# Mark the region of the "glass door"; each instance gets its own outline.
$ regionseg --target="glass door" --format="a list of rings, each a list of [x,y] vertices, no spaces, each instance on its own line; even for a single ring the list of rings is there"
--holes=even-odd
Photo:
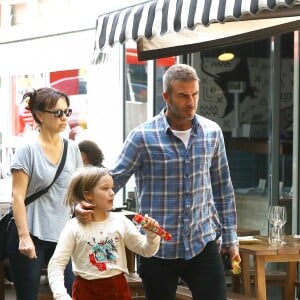
[[[293,33],[284,35],[276,40],[271,38],[238,45],[225,49],[219,49],[201,52],[194,55],[193,63],[200,75],[201,83],[200,87],[199,114],[217,122],[223,130],[232,179],[235,190],[238,220],[238,228],[256,230],[265,235],[269,232],[267,218],[269,204],[285,205],[288,209],[288,222],[286,226],[286,233],[292,233],[292,208],[293,112]],[[230,60],[220,60],[219,55],[228,52],[233,54]]]

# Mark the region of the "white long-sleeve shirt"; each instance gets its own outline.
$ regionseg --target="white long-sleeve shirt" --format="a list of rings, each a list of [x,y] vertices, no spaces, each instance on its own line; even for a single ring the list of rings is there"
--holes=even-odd
[[[134,224],[125,216],[111,212],[105,221],[97,222],[92,222],[88,224],[84,224],[80,222],[75,218],[68,221],[61,234],[55,251],[48,265],[48,275],[50,287],[52,291],[54,299],[58,300],[72,299],[67,293],[64,283],[64,270],[71,256],[72,262],[73,271],[76,275],[88,280],[110,277],[119,274],[123,272],[128,273],[125,249],[125,245],[130,250],[142,256],[147,257],[153,256],[158,250],[160,242],[160,237],[150,231],[145,230],[146,235],[141,234]]]

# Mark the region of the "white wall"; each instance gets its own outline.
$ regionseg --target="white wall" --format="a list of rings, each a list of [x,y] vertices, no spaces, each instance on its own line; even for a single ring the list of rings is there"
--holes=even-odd
[[[105,156],[104,166],[110,167],[120,151],[123,143],[123,108],[120,50],[122,46],[117,45],[113,48],[105,49],[109,54],[107,62],[96,66],[90,66],[92,60],[95,34],[96,17],[101,14],[146,1],[129,0],[125,2],[121,0],[106,1],[92,0],[74,1],[75,6],[69,13],[77,17],[72,24],[71,17],[64,19],[66,24],[62,24],[62,19],[52,15],[57,10],[54,9],[42,24],[26,24],[18,28],[0,28],[1,35],[0,42],[0,74],[1,78],[0,99],[3,108],[0,119],[0,132],[9,135],[12,127],[11,120],[11,96],[12,88],[9,81],[9,76],[23,74],[32,74],[38,72],[44,72],[80,68],[87,68],[88,72],[88,136],[99,144]],[[121,193],[119,191],[115,204],[121,203]],[[56,1],[57,5],[61,5],[60,1]]]
[[[107,50],[107,60],[103,63],[90,67],[88,71],[88,137],[95,141],[102,150],[105,158],[103,165],[110,168],[120,152],[123,144],[123,107],[121,65],[120,67],[121,57],[121,50],[119,46]],[[122,192],[120,191],[116,196],[115,205],[122,205]]]

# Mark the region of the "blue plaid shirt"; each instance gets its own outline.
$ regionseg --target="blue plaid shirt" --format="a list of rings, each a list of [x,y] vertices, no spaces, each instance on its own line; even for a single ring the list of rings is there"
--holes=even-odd
[[[229,170],[222,131],[216,123],[201,116],[195,115],[187,149],[182,141],[173,134],[164,114],[164,110],[151,120],[137,127],[128,135],[121,153],[112,171],[116,191],[123,187],[131,176],[135,175],[136,185],[140,210],[142,214],[148,214],[154,218],[168,231],[173,235],[170,241],[162,240],[161,245],[156,257],[171,259],[181,258],[186,259],[191,259],[202,251],[207,243],[216,239],[221,235],[222,247],[228,247],[238,244],[236,232],[236,211],[234,193]]]

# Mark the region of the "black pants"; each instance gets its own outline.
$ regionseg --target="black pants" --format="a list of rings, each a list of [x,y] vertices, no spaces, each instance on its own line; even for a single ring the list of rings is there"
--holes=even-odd
[[[7,250],[11,272],[17,296],[17,300],[34,300],[38,298],[38,293],[40,282],[41,271],[43,267],[47,266],[48,262],[52,255],[56,247],[56,243],[39,240],[38,238],[32,237],[35,247],[37,255],[37,259],[30,259],[19,252],[18,248],[19,244],[19,239],[15,223],[13,222],[10,227],[7,243]],[[67,266],[65,272],[65,285],[70,295],[72,295],[72,285],[75,277],[72,271],[71,260]]]
[[[148,258],[140,257],[139,274],[142,279],[146,297],[147,300],[176,300],[176,292],[179,276],[187,284],[192,293],[193,300],[226,300],[226,288],[224,268],[223,265],[219,250],[215,242],[210,242],[201,253],[190,260],[178,259],[171,259],[173,260],[154,258],[156,257]]]

